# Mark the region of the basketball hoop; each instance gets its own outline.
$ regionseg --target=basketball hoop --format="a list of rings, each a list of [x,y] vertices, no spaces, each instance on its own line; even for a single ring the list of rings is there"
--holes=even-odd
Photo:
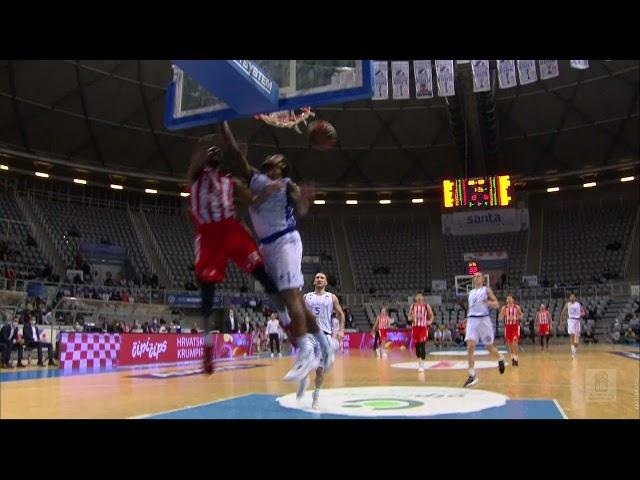
[[[278,128],[286,128],[295,130],[297,133],[301,134],[302,132],[299,127],[300,122],[306,124],[306,120],[310,117],[315,116],[315,113],[311,112],[310,107],[303,107],[298,114],[295,110],[289,110],[274,112],[267,114],[259,114],[255,115],[255,119],[264,121],[268,125]]]

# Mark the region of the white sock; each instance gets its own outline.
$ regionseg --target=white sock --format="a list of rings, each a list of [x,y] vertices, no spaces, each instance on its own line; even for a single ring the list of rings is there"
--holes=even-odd
[[[498,360],[499,361],[504,361],[504,356],[501,354],[500,353]]]
[[[475,376],[475,369],[471,368],[469,368],[468,373],[469,371],[469,376]]]
[[[518,360],[518,356],[516,355],[514,355],[513,358],[517,363]]]

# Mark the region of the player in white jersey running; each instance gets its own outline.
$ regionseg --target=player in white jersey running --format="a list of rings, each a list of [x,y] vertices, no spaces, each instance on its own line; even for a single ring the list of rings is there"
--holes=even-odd
[[[315,290],[304,295],[304,299],[307,306],[314,315],[316,319],[321,332],[326,337],[329,342],[341,342],[344,337],[344,332],[345,316],[338,299],[336,295],[326,291],[327,281],[326,273],[319,272],[315,275],[314,282]],[[320,389],[324,379],[324,370],[322,364],[322,352],[319,345],[316,341],[315,350],[319,365],[316,370],[315,381],[315,388],[312,395],[312,408],[318,408],[319,395]],[[309,382],[307,375],[300,381],[297,393],[297,399],[301,401]],[[332,315],[334,310],[338,317],[338,332],[335,331]],[[334,334],[337,340],[333,339]]]
[[[285,176],[287,165],[285,157],[279,154],[271,155],[262,163],[260,171],[250,166],[237,144],[228,125],[225,121],[223,127],[224,136],[231,153],[230,157],[231,165],[248,184],[253,197],[249,211],[254,228],[260,240],[260,252],[264,260],[267,271],[276,284],[280,296],[286,305],[286,309],[278,308],[281,322],[289,332],[292,343],[299,349],[297,359],[292,370],[285,375],[284,381],[300,381],[318,366],[314,350],[313,337],[320,344],[323,354],[323,368],[325,373],[329,371],[335,358],[335,348],[320,331],[314,315],[307,309],[300,290],[304,283],[301,266],[302,260],[302,245],[300,236],[296,228],[294,206],[301,215],[307,214],[310,201],[315,194],[312,188],[300,188],[289,178]]]
[[[572,358],[575,358],[577,354],[577,349],[581,332],[581,324],[580,320],[585,316],[585,311],[579,302],[577,302],[575,294],[571,293],[569,301],[564,306],[560,316],[562,323],[568,316],[568,333],[571,339],[571,348]]]
[[[495,309],[499,309],[499,303],[489,286],[484,286],[484,276],[480,271],[474,275],[473,280],[474,288],[469,292],[468,301],[468,316],[465,340],[467,343],[469,370],[469,376],[463,387],[469,387],[476,384],[478,381],[474,368],[475,362],[474,356],[476,344],[482,342],[493,357],[498,359],[498,366],[500,374],[503,374],[505,369],[503,355],[499,353],[494,344],[494,333],[490,315],[489,308]]]

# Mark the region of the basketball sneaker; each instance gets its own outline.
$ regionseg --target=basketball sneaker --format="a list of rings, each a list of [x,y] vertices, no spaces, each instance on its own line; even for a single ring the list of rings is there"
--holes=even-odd
[[[288,382],[293,381],[301,381],[304,377],[308,376],[311,371],[315,370],[318,366],[318,360],[315,355],[309,338],[305,338],[301,343],[296,361],[293,367],[285,376],[283,380]],[[311,337],[308,334],[304,337]]]
[[[424,367],[422,359],[420,359],[419,362],[418,372],[424,372]]]
[[[500,374],[503,374],[505,370],[504,360],[499,360],[498,365],[498,367]]]
[[[478,383],[478,379],[477,379],[476,375],[470,376],[472,375],[470,375],[464,385],[465,389],[466,387],[470,387]]]

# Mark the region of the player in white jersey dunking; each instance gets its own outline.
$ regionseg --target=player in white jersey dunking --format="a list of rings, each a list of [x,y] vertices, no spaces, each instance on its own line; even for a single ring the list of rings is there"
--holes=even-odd
[[[577,348],[581,332],[581,325],[580,321],[585,315],[585,311],[579,302],[577,302],[575,294],[571,293],[569,302],[565,305],[560,316],[562,322],[568,315],[568,333],[571,339],[571,348],[572,358],[575,358],[577,353]]]
[[[302,261],[302,245],[300,236],[296,228],[294,206],[301,215],[306,214],[314,194],[312,188],[300,188],[289,178],[285,176],[287,165],[285,157],[279,154],[271,155],[262,163],[260,171],[250,166],[237,144],[228,124],[223,122],[223,132],[229,149],[231,165],[248,184],[253,197],[249,211],[254,228],[260,240],[260,252],[264,260],[267,271],[276,284],[280,296],[286,305],[286,310],[279,310],[280,320],[284,327],[289,330],[292,343],[299,349],[297,359],[292,370],[285,375],[284,381],[300,381],[318,366],[314,350],[312,336],[319,342],[323,353],[323,368],[325,373],[329,371],[335,358],[335,350],[333,345],[319,329],[314,315],[307,309],[300,289],[304,283],[301,265]]]
[[[344,337],[344,332],[345,316],[338,299],[336,295],[326,291],[327,281],[326,274],[319,272],[315,275],[314,282],[315,290],[304,295],[304,299],[307,306],[314,315],[322,334],[326,336],[328,342],[341,342]],[[318,359],[319,366],[316,370],[315,381],[315,388],[312,395],[313,401],[312,408],[318,408],[319,395],[320,389],[324,379],[324,371],[322,363],[322,352],[319,344],[315,341],[315,352]],[[308,375],[300,381],[296,399],[301,400],[308,385]],[[334,331],[335,327],[333,321],[332,315],[334,310],[338,317],[338,332]],[[336,340],[332,339],[335,335]]]
[[[503,355],[499,353],[494,344],[494,333],[489,311],[489,307],[498,310],[499,306],[499,302],[490,288],[484,285],[484,276],[480,271],[474,275],[473,282],[475,288],[469,292],[468,301],[468,317],[465,340],[467,343],[469,370],[469,376],[463,387],[469,387],[476,384],[478,381],[474,368],[475,362],[474,356],[476,344],[482,342],[493,356],[498,359],[498,366],[500,374],[503,374],[505,369]]]

